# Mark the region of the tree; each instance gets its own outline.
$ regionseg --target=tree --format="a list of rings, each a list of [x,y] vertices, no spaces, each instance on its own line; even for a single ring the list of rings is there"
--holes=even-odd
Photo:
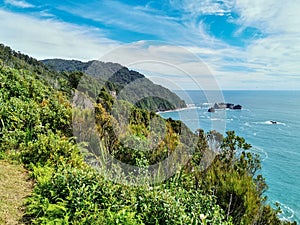
[[[73,72],[68,75],[68,79],[71,87],[75,89],[77,88],[80,81],[83,76],[83,73],[79,71],[75,71],[77,72]]]

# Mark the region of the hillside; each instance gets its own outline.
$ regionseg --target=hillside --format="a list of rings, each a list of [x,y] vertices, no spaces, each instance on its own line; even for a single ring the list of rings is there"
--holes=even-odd
[[[184,101],[180,99],[177,95],[165,88],[152,82],[143,75],[135,71],[128,70],[127,68],[115,63],[105,63],[98,61],[90,61],[86,63],[74,60],[54,59],[39,61],[29,56],[13,50],[10,47],[0,44],[0,66],[5,65],[17,69],[26,69],[34,72],[36,77],[58,90],[62,91],[71,95],[71,89],[76,88],[83,92],[86,92],[91,98],[95,99],[103,87],[118,94],[118,99],[126,100],[141,108],[154,111],[162,111],[185,107],[187,106]],[[78,71],[83,72],[78,75]]]
[[[267,202],[264,193],[268,187],[260,171],[261,165],[259,155],[251,152],[251,145],[232,131],[228,131],[225,136],[213,131],[206,133],[200,129],[194,134],[180,121],[162,118],[153,112],[138,108],[129,102],[115,98],[107,88],[101,88],[95,103],[83,101],[83,105],[90,105],[90,109],[72,108],[69,94],[74,92],[78,79],[86,75],[80,72],[52,72],[41,64],[33,65],[22,59],[23,55],[12,52],[9,59],[1,54],[0,79],[0,158],[7,161],[0,161],[0,180],[1,184],[0,205],[0,223],[12,217],[13,221],[23,221],[27,224],[142,224],[149,225],[164,224],[168,225],[191,224],[230,225],[236,224],[271,225],[288,225],[297,223],[282,221],[278,218],[279,208],[273,209]],[[33,190],[27,181],[27,172],[34,183]],[[17,200],[11,202],[9,196],[18,196]],[[59,81],[47,82],[57,75]],[[30,188],[12,188],[14,184]],[[21,165],[9,166],[16,161]],[[21,200],[26,197],[25,206]]]
[[[140,73],[129,69],[119,64],[108,62],[107,63],[95,60],[87,62],[83,62],[75,60],[51,59],[41,61],[49,68],[58,72],[72,72],[79,71],[97,80],[98,84],[96,88],[99,92],[99,86],[104,86],[112,92],[116,92],[118,99],[126,100],[141,108],[156,111],[162,111],[179,108],[186,107],[186,104],[177,95],[160,85],[155,84]],[[79,83],[79,89],[87,91],[91,97],[95,97],[93,93],[89,90],[94,90],[95,88],[90,86],[91,82],[86,82],[85,79],[91,79],[83,77],[83,78]]]
[[[91,152],[87,155],[85,145],[76,143],[70,128],[72,123],[72,109],[66,92],[59,91],[47,84],[32,70],[12,68],[3,64],[0,68],[0,156],[9,160],[17,160],[28,169],[35,184],[30,196],[26,198],[26,205],[6,200],[0,203],[1,207],[7,208],[24,206],[25,212],[19,208],[10,214],[4,211],[2,221],[16,213],[16,220],[30,221],[27,224],[158,224],[189,224],[199,219],[204,212],[207,218],[215,224],[227,224],[223,211],[212,196],[193,191],[171,184],[153,185],[145,183],[138,186],[129,186],[125,183],[116,183],[108,177],[112,175],[123,176],[121,172],[107,170],[107,178],[84,162],[87,156],[93,156],[97,159],[98,154],[107,150],[115,157],[126,163],[146,166],[150,161],[157,162],[168,155],[179,143],[179,134],[180,123],[172,120],[166,121],[154,113],[139,109],[124,101],[114,99],[103,89],[96,108],[96,125],[102,145],[101,152]],[[130,119],[131,123],[125,127],[126,140],[120,142],[116,140],[111,125],[116,121],[108,111],[112,101],[119,101],[115,104],[123,104],[123,108],[131,113]],[[153,118],[165,123],[166,130],[158,133],[154,128],[149,128],[149,121]],[[162,141],[152,152],[151,142],[143,139],[149,135],[158,138]],[[1,180],[3,196],[10,196],[12,190]],[[141,139],[141,145],[149,149],[131,148],[128,144]],[[86,112],[76,112],[77,118],[81,119],[86,117]],[[17,168],[10,167],[12,174],[17,173]],[[88,134],[88,130],[83,130],[83,136]],[[195,213],[190,206],[195,203]],[[105,166],[109,167],[109,161],[105,161]],[[192,132],[188,133],[196,138]],[[14,177],[21,181],[21,177]]]

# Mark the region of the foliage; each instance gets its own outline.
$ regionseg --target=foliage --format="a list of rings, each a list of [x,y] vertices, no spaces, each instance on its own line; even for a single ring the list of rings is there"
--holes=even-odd
[[[251,152],[251,145],[245,142],[244,138],[239,137],[232,131],[226,132],[227,136],[221,139],[219,135],[212,131],[206,134],[201,130],[199,130],[199,137],[198,148],[195,152],[192,162],[193,169],[189,168],[189,170],[193,170],[195,175],[195,188],[203,190],[206,193],[213,193],[217,198],[217,202],[223,209],[226,213],[227,218],[231,217],[234,224],[289,224],[289,222],[280,221],[277,216],[278,212],[265,203],[266,198],[263,194],[267,188],[264,178],[258,173],[261,167],[259,156]],[[207,151],[211,151],[211,146],[217,154],[209,154],[214,157],[209,167],[205,168],[201,168],[201,161],[204,155],[207,155]]]
[[[63,135],[71,135],[70,123],[71,117],[71,111],[69,103],[63,96],[63,95],[46,86],[39,81],[33,78],[30,72],[22,70],[19,71],[4,67],[0,72],[1,83],[0,96],[1,101],[0,102],[0,127],[1,131],[0,135],[2,140],[1,150],[18,149],[21,143],[27,144],[30,141],[36,140],[38,134],[43,134],[51,131],[55,133],[59,130],[65,134]]]
[[[60,136],[49,131],[47,134],[41,134],[37,135],[37,139],[33,141],[29,141],[26,145],[21,145],[22,150],[21,155],[22,162],[26,164],[30,164],[30,163],[43,165],[46,164],[58,165],[62,162],[68,163],[74,166],[81,164],[82,160],[78,155],[79,154],[79,150],[72,140],[72,139]]]
[[[2,158],[9,158],[12,154],[31,170],[31,175],[36,184],[31,195],[27,200],[26,217],[34,224],[292,224],[278,219],[277,211],[266,204],[263,194],[266,189],[265,179],[258,173],[261,165],[258,156],[251,153],[251,146],[233,132],[227,132],[226,138],[214,131],[206,133],[200,130],[194,135],[182,122],[169,119],[165,120],[153,112],[137,108],[134,104],[112,96],[109,91],[114,88],[121,88],[120,83],[116,86],[112,81],[106,88],[100,89],[95,108],[95,118],[90,111],[74,109],[74,117],[68,97],[72,90],[85,75],[81,73],[73,72],[73,65],[69,72],[52,74],[38,62],[1,45],[0,92],[0,154]],[[103,176],[83,161],[83,154],[87,154],[86,160],[99,158],[99,152],[94,152],[91,146],[99,144],[100,151],[106,151],[115,158],[125,163],[145,168],[150,165],[158,163],[171,155],[177,163],[186,158],[190,159],[185,167],[177,170],[170,179],[155,185],[145,184],[137,186],[129,186],[115,183]],[[89,143],[77,144],[72,136],[71,121],[80,125],[81,116],[95,122],[94,127],[85,126],[79,128],[85,132],[77,136],[79,141],[85,141]],[[137,84],[132,76],[143,76],[130,71],[121,82]],[[95,127],[95,132],[88,140],[84,140]],[[102,63],[95,62],[96,66],[88,69],[95,69]],[[58,78],[60,86],[53,89]],[[126,174],[130,180],[135,178],[132,174]],[[126,74],[128,69],[124,68],[119,72]],[[41,79],[45,75],[46,79]],[[117,75],[114,79],[119,79]]]
[[[116,92],[118,99],[128,101],[140,108],[155,111],[163,111],[178,108],[186,107],[186,103],[177,96],[177,95],[165,88],[152,82],[143,75],[135,71],[134,71],[115,63],[95,61],[83,62],[75,60],[50,59],[42,61],[50,68],[58,72],[67,72],[67,73],[79,71],[90,76],[82,76],[78,88],[79,90],[87,93],[94,98],[97,96],[95,92],[99,91],[103,87],[112,92]]]
[[[100,138],[104,143],[110,154],[117,159],[132,165],[137,165],[141,162],[143,162],[144,166],[157,163],[174,153],[177,148],[186,148],[186,151],[192,151],[192,142],[193,133],[179,121],[175,121],[171,119],[165,120],[154,113],[146,110],[140,109],[129,103],[122,100],[113,99],[109,93],[103,88],[98,97],[95,113],[96,111],[96,120],[97,128]],[[185,133],[183,134],[181,139],[181,132]]]
[[[13,50],[9,47],[2,44],[0,44],[0,67],[9,66],[7,67],[13,68],[19,70],[26,70],[31,72],[32,77],[41,81],[45,84],[53,87],[57,89],[66,93],[70,93],[70,86],[68,80],[67,73],[59,73],[49,69],[41,62],[29,56]]]
[[[50,174],[47,171],[47,178],[40,182],[36,188],[32,196],[28,201],[29,207],[28,214],[32,216],[40,215],[33,223],[40,224],[56,221],[63,222],[68,222],[72,224],[175,224],[203,224],[203,222],[214,224],[231,224],[226,222],[219,206],[216,205],[215,200],[212,196],[203,195],[199,192],[193,191],[188,191],[179,187],[167,188],[163,185],[155,187],[145,186],[131,187],[120,184],[115,184],[100,177],[98,173],[88,168],[80,170],[66,166]],[[45,173],[41,167],[34,167],[34,178],[38,180],[41,174]]]
[[[79,71],[75,72],[72,72],[68,74],[68,79],[71,86],[71,88],[75,88],[76,89],[78,87],[79,83],[82,78],[84,74],[82,72],[78,72]]]

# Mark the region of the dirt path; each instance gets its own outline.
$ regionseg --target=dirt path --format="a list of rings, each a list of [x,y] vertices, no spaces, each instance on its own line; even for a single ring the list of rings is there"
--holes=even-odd
[[[2,225],[7,224],[11,225],[16,224],[23,224],[21,221],[23,214],[24,209],[23,208],[24,198],[30,194],[32,189],[32,182],[28,180],[28,173],[21,165],[13,164],[7,162],[0,159],[0,224]]]

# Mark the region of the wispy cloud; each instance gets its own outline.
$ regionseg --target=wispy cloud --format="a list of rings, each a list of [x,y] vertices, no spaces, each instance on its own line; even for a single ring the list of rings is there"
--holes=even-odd
[[[82,26],[36,16],[37,18],[6,12],[0,10],[1,39],[15,49],[30,53],[39,58],[54,57],[89,59],[93,58],[122,63],[136,69],[146,72],[149,76],[162,75],[184,84],[185,88],[194,88],[191,79],[186,77],[183,71],[187,70],[193,77],[201,77],[205,83],[207,74],[211,74],[223,89],[247,89],[252,88],[267,89],[300,89],[300,37],[298,12],[300,8],[300,2],[296,1],[281,2],[276,0],[238,0],[234,1],[228,0],[219,1],[207,0],[165,0],[169,4],[166,10],[154,8],[152,4],[132,6],[116,1],[105,0],[100,2],[96,1],[89,3],[69,3],[56,6],[60,10],[80,18],[84,18],[85,22],[91,21],[93,26]],[[206,15],[213,15],[220,16],[235,14],[229,22],[237,25],[236,35],[251,27],[259,30],[265,35],[259,36],[250,36],[246,46],[233,46],[210,34],[210,26],[202,17]],[[112,50],[122,42],[123,35],[134,35],[136,34],[145,34],[163,42],[140,41],[118,51]],[[185,51],[181,51],[175,45],[184,47]],[[143,59],[145,63],[133,63]],[[167,62],[167,64],[158,65],[157,62]],[[157,60],[154,64],[148,61]],[[101,29],[94,27],[100,25]],[[117,35],[121,39],[115,39]]]
[[[195,17],[190,19],[186,26],[196,30],[201,26],[202,37],[206,40],[206,46],[199,48],[199,46],[191,46],[191,50],[205,61],[210,67],[219,80],[221,85],[226,88],[233,87],[250,88],[286,89],[291,88],[296,89],[300,89],[300,67],[298,62],[300,59],[300,20],[298,14],[300,7],[300,2],[296,1],[290,1],[282,2],[274,0],[268,0],[264,1],[256,0],[244,0],[230,1],[219,1],[220,3],[213,3],[216,1],[204,1],[192,0],[187,2],[183,0],[181,7]],[[197,16],[205,14],[222,14],[222,12],[238,14],[238,16],[230,21],[240,26],[240,32],[248,27],[253,27],[259,29],[265,35],[262,37],[249,37],[248,45],[245,47],[235,47],[226,44],[218,39],[210,37],[207,32],[209,27],[196,20]],[[202,51],[212,53],[211,55],[203,54]],[[207,47],[207,51],[203,50]],[[246,82],[251,80],[254,82]]]
[[[103,54],[118,44],[115,41],[108,39],[101,34],[101,30],[90,27],[83,27],[58,21],[51,19],[37,19],[20,14],[4,11],[0,9],[0,25],[1,29],[0,31],[1,41],[15,49],[38,58],[38,59],[58,57],[72,59],[88,60],[93,58],[98,59]]]
[[[145,75],[155,82],[159,80],[165,80],[161,83],[159,83],[172,89],[176,86],[185,89],[196,89],[211,90],[220,88],[212,69],[207,61],[202,60],[199,56],[185,47],[171,45],[165,42],[152,42],[143,41],[134,43],[115,49],[108,54],[107,54],[100,60],[107,61],[116,61],[128,67],[145,73]],[[206,53],[210,56],[211,52],[207,49],[196,49],[199,51]]]
[[[175,8],[178,8],[189,14],[189,16],[194,16],[199,17],[197,16],[205,14],[208,15],[223,15],[226,13],[230,13],[234,5],[234,1],[230,0],[217,1],[213,0],[170,0],[170,4]]]
[[[7,4],[17,7],[22,8],[31,8],[35,7],[35,6],[25,1],[19,0],[6,0],[4,1],[6,5]]]
[[[157,39],[174,43],[172,44],[194,43],[198,45],[201,44],[205,45],[205,39],[201,36],[205,34],[202,32],[203,24],[199,23],[195,24],[182,17],[176,17],[168,14],[168,12],[151,8],[151,3],[144,6],[134,6],[128,5],[119,1],[112,1],[104,0],[102,1],[95,1],[90,3],[90,4],[74,2],[71,4],[58,6],[58,9],[66,12],[98,23],[108,28],[108,33],[114,33],[112,35],[115,39],[115,33],[119,33],[122,29],[126,33],[136,33],[149,35],[150,39]],[[114,32],[110,31],[114,29]],[[193,27],[193,29],[189,29]],[[209,39],[211,41],[210,36]]]
[[[245,26],[254,26],[259,28],[265,32],[271,34],[275,34],[285,32],[295,32],[299,33],[299,24],[300,22],[299,17],[300,1],[285,1],[267,0],[263,1],[255,0],[237,0],[235,10],[241,15],[237,22]]]
[[[157,39],[175,44],[186,44],[195,42],[195,43],[199,44],[203,43],[201,29],[193,30],[189,30],[185,24],[186,21],[182,18],[175,17],[168,15],[168,13],[153,9],[149,5],[134,7],[118,1],[105,1],[97,2],[97,1],[90,4],[81,3],[65,6],[61,6],[60,9],[72,14],[101,23],[118,33],[122,30],[129,35],[130,32],[149,35],[148,39]]]

